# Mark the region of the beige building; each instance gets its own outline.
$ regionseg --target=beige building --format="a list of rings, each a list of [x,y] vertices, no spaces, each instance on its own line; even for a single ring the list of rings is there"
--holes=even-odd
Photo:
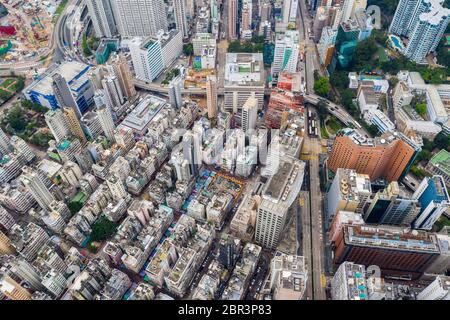
[[[237,210],[231,222],[230,227],[230,231],[232,235],[245,241],[251,241],[253,237],[255,229],[256,222],[257,208],[261,200],[260,197],[256,196],[245,195],[243,200]]]
[[[12,300],[31,300],[31,293],[29,292],[21,286],[15,281],[11,278],[7,276],[1,276],[0,279],[0,292],[4,294],[7,297]]]

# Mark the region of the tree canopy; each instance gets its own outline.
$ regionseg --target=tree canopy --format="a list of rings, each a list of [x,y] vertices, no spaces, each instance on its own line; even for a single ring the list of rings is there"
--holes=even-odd
[[[330,85],[329,79],[326,77],[319,77],[314,83],[314,90],[317,95],[324,97],[328,97],[330,90],[331,86]]]

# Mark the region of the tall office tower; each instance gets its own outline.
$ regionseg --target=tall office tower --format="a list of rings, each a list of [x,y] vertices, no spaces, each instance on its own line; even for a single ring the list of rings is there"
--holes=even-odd
[[[15,253],[14,252],[14,248],[11,245],[11,241],[5,233],[3,233],[1,227],[0,230],[0,255],[11,254]]]
[[[345,261],[349,261],[367,266],[371,265],[375,265],[379,266],[383,274],[389,275],[404,276],[413,279],[419,278],[426,269],[440,256],[440,250],[438,241],[435,234],[420,230],[414,230],[402,227],[378,225],[373,226],[369,225],[344,225],[334,244],[334,264],[339,265]]]
[[[352,16],[353,9],[355,2],[355,0],[344,0],[342,4],[342,9],[343,15],[342,13],[342,18],[341,22],[345,22],[349,20]]]
[[[59,143],[65,139],[70,136],[71,133],[67,122],[63,112],[61,109],[49,110],[45,115],[45,120],[49,128],[57,143]]]
[[[419,293],[417,297],[418,300],[450,300],[450,277],[443,275],[438,275],[435,280]]]
[[[353,5],[353,9],[351,15],[352,16],[357,12],[361,10],[365,10],[367,6],[367,0],[355,0]]]
[[[303,182],[305,163],[290,157],[284,157],[281,161],[279,168],[269,179],[264,188],[262,194],[262,200],[259,206],[256,220],[255,241],[264,246],[270,248],[276,248],[279,242],[285,227],[286,219],[291,206],[295,203],[301,188]]]
[[[418,200],[421,206],[420,212],[414,222],[414,227],[420,229],[431,230],[434,224],[441,215],[443,213],[450,207],[450,198],[445,185],[445,182],[442,176],[435,175],[431,178],[427,177],[419,185],[412,198]]]
[[[288,30],[284,33],[278,33],[277,38],[275,44],[274,56],[274,60],[272,66],[272,75],[278,75],[281,71],[286,71],[290,73],[293,73],[297,71],[297,67],[299,54],[299,34],[298,30]]]
[[[162,50],[160,42],[155,40],[151,38],[147,39],[138,38],[134,38],[130,43],[130,51],[133,63],[134,70],[136,75],[136,78],[143,81],[150,82],[154,81],[163,71],[165,66],[164,61]]]
[[[241,32],[241,37],[243,38],[250,39],[252,36],[252,9],[253,5],[251,0],[243,0],[242,2],[241,17],[241,26],[240,24]]]
[[[111,0],[92,0],[87,2],[87,6],[88,10],[95,32],[96,36],[99,38],[105,37],[110,38],[116,35],[118,31],[113,10],[111,3]]]
[[[42,283],[49,292],[56,298],[60,297],[66,288],[66,283],[67,281],[63,274],[60,273],[53,269],[50,269],[43,277]]]
[[[6,209],[2,206],[0,206],[0,229],[6,230],[8,233],[15,224],[15,220],[13,216],[5,210]]]
[[[131,100],[135,97],[137,93],[133,81],[133,76],[131,72],[130,67],[126,58],[124,55],[120,54],[117,59],[112,65],[113,67],[114,73],[119,80],[123,95],[129,100]]]
[[[111,143],[115,142],[114,132],[115,128],[115,127],[112,115],[110,110],[108,106],[104,105],[97,108],[96,112],[98,116],[101,127],[106,137]]]
[[[143,37],[152,36],[156,36],[159,30],[167,31],[168,27],[166,10],[164,0],[112,0],[113,7],[119,32],[122,37],[132,37],[139,36]]]
[[[412,141],[400,133],[396,132],[385,132],[381,137],[371,138],[366,138],[353,129],[347,128],[339,131],[334,142],[332,151],[328,160],[328,166],[334,173],[339,168],[355,169],[359,173],[369,174],[371,181],[382,177],[390,181],[397,181],[409,168],[420,150]]]
[[[14,150],[14,152],[21,162],[30,163],[36,156],[35,154],[28,144],[21,138],[17,136],[12,136],[10,140],[10,142]]]
[[[226,53],[226,66],[224,80],[224,110],[236,114],[240,114],[242,107],[249,97],[254,93],[258,101],[258,105],[259,109],[262,109],[264,100],[265,80],[265,73],[263,59],[263,55],[260,53]]]
[[[8,137],[0,127],[0,153],[1,155],[5,155],[11,153],[12,149],[12,147],[9,141],[11,140]]]
[[[127,193],[124,185],[120,178],[117,175],[113,174],[115,175],[111,175],[107,178],[106,182],[109,188],[114,199],[117,200],[124,199],[127,195]]]
[[[258,100],[254,97],[256,96],[252,95],[248,99],[242,108],[242,128],[245,133],[246,133],[250,130],[254,130],[255,129],[257,124],[258,108]]]
[[[291,22],[295,23],[297,18],[299,2],[299,0],[291,0],[290,11],[289,17],[289,21],[287,22]]]
[[[368,296],[366,280],[366,275],[365,266],[351,262],[346,261],[340,265],[335,273],[331,282],[331,294],[332,300],[368,300]]]
[[[217,77],[213,75],[207,77],[206,89],[207,103],[207,108],[209,120],[217,117],[218,111],[218,103],[217,82]]]
[[[186,9],[185,5],[186,5],[184,0],[173,0],[174,13],[175,17],[176,28],[181,31],[183,38],[188,38],[189,34],[189,27],[187,21]]]
[[[228,39],[231,40],[237,39],[237,29],[238,9],[238,0],[229,0],[228,5]]]
[[[289,22],[290,18],[291,2],[293,0],[283,0],[283,9],[282,16],[283,22],[286,26]]]
[[[80,122],[72,108],[70,108],[64,107],[64,114],[66,121],[66,123],[68,127],[71,134],[78,138],[83,144],[87,141],[83,130],[81,126]]]
[[[125,101],[119,81],[118,77],[117,77],[113,75],[108,75],[102,80],[102,84],[105,94],[109,106],[114,109],[118,108],[123,105]]]
[[[41,277],[38,272],[36,268],[30,263],[24,259],[20,257],[9,255],[2,261],[3,265],[0,270],[0,273],[4,273],[16,281],[20,283],[25,282],[28,286],[35,290],[43,290],[44,288],[41,283]],[[41,243],[37,243],[36,250],[39,251],[44,245]]]
[[[116,129],[114,134],[116,143],[120,146],[127,152],[133,148],[136,143],[133,131],[129,128],[119,128],[121,129]]]
[[[366,209],[364,213],[364,220],[368,223],[375,224],[398,225],[410,226],[413,221],[419,212],[420,208],[419,202],[415,199],[411,199],[409,195],[404,195],[405,191],[401,190],[397,182],[393,180],[386,189],[378,191],[370,202],[370,204]]]
[[[439,0],[401,0],[398,5],[397,9],[388,32],[401,36],[405,36],[409,39],[404,53],[406,57],[418,63],[423,63],[427,55],[436,49],[450,21],[450,9],[442,7],[443,1]]]
[[[0,275],[0,293],[4,294],[7,297],[12,300],[31,300],[31,293],[24,288],[10,277],[4,275]]]
[[[169,100],[171,105],[179,109],[183,106],[182,92],[183,82],[181,77],[176,77],[170,82],[168,87],[169,95]]]
[[[23,173],[20,177],[24,184],[28,189],[36,201],[42,209],[47,210],[51,210],[51,203],[56,200],[44,183],[42,179],[39,175],[38,172],[27,166],[22,168]]]
[[[218,261],[229,270],[233,269],[234,265],[239,254],[237,242],[239,243],[240,239],[236,239],[232,236],[224,233],[221,237],[219,244],[219,254]]]
[[[56,99],[60,108],[66,107],[70,107],[74,110],[76,114],[78,119],[81,119],[82,115],[80,111],[77,103],[65,79],[59,73],[55,73],[52,77],[53,82],[52,86]]]
[[[363,211],[364,207],[372,193],[369,175],[365,174],[358,174],[355,170],[339,168],[336,172],[332,183],[327,194],[326,199],[327,202],[326,211],[327,220],[331,222],[336,214],[340,211],[355,212],[361,214]]]
[[[184,158],[188,161],[191,171],[191,175],[195,176],[197,175],[202,164],[202,136],[200,132],[189,131],[184,135],[183,140],[183,154]]]

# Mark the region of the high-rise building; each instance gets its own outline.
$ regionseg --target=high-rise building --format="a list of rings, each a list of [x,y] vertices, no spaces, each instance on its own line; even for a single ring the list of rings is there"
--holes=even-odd
[[[24,288],[18,283],[11,278],[7,276],[3,275],[0,275],[0,292],[4,294],[7,297],[12,300],[31,300],[31,293]]]
[[[170,82],[168,87],[169,93],[169,100],[172,106],[173,106],[179,109],[183,106],[182,91],[183,85],[183,81],[181,77],[176,77]]]
[[[450,9],[442,7],[443,1],[439,0],[401,0],[398,5],[393,19],[388,32],[408,38],[408,43],[405,50],[406,57],[418,63],[423,63],[427,55],[436,49],[450,21]]]
[[[450,198],[444,180],[441,176],[436,175],[430,178],[426,176],[413,195],[413,199],[417,199],[421,206],[420,212],[414,222],[414,227],[419,229],[430,230],[438,219],[450,206]]]
[[[52,194],[46,186],[42,179],[36,171],[31,168],[26,166],[22,168],[23,174],[21,175],[21,179],[32,195],[41,208],[45,210],[51,210],[50,205],[55,199]]]
[[[258,107],[260,110],[263,106],[265,85],[265,75],[263,59],[263,55],[260,53],[226,53],[226,61],[224,85],[224,105],[225,111],[231,111],[233,114],[240,113],[242,107],[250,96],[254,94],[258,101]]]
[[[334,216],[340,211],[344,211],[353,212],[361,214],[363,211],[364,207],[371,195],[372,191],[369,176],[366,174],[358,174],[355,170],[339,168],[336,172],[333,180],[326,197],[327,204],[326,209],[327,207],[326,215],[329,222],[333,220]]]
[[[23,258],[11,255],[4,257],[6,258],[2,261],[3,265],[0,270],[3,274],[7,275],[12,278],[16,281],[20,283],[25,283],[31,288],[35,290],[43,290],[44,288],[41,283],[41,277],[38,272],[37,268]],[[39,251],[44,245],[41,243],[37,243],[36,248]]]
[[[288,30],[284,33],[278,33],[277,38],[275,43],[274,60],[272,66],[272,75],[278,75],[280,72],[285,71],[292,73],[297,72],[297,67],[299,55],[299,34],[298,30]]]
[[[303,182],[305,163],[290,157],[285,157],[281,161],[279,168],[270,178],[266,184],[262,193],[262,200],[259,206],[256,222],[255,241],[264,246],[270,248],[276,248],[280,240],[285,227],[288,211],[295,202],[300,191],[301,186]]]
[[[121,106],[125,103],[125,101],[120,84],[118,77],[117,77],[113,75],[108,75],[102,80],[102,84],[108,104],[111,108],[115,109],[120,107]]]
[[[243,105],[242,110],[242,128],[245,133],[256,128],[258,113],[258,100],[254,97],[256,96],[252,95],[247,100],[245,104]]]
[[[111,193],[116,200],[124,199],[127,195],[127,193],[124,184],[120,178],[119,178],[115,175],[110,175],[106,181]]]
[[[82,117],[82,113],[80,110],[76,100],[72,93],[70,88],[67,82],[64,78],[60,73],[56,73],[51,76],[53,81],[52,85],[55,97],[60,107],[68,107],[73,109],[79,119]]]
[[[14,249],[11,245],[11,241],[6,234],[3,233],[1,227],[0,229],[0,255],[10,254],[14,253]]]
[[[433,282],[426,287],[423,291],[418,294],[417,299],[420,300],[450,300],[450,276],[438,275]]]
[[[9,141],[10,141],[8,137],[0,127],[0,155],[3,156],[8,154],[12,151],[12,147]]]
[[[184,135],[183,140],[183,157],[187,160],[190,167],[191,175],[195,176],[197,175],[202,164],[202,137],[201,133],[193,131],[189,131]]]
[[[228,39],[232,40],[237,39],[237,33],[238,7],[238,0],[230,0],[228,3]]]
[[[216,76],[208,76],[206,85],[207,107],[208,115],[209,119],[217,118],[218,110],[218,103],[217,84],[217,80]]]
[[[73,136],[77,137],[83,143],[87,141],[79,120],[76,115],[73,109],[71,108],[64,107],[64,114],[67,126],[68,126],[69,130]]]
[[[175,17],[176,28],[181,31],[182,37],[186,39],[189,35],[189,27],[187,22],[186,7],[186,2],[183,0],[173,0],[174,13]]]
[[[5,210],[6,209],[2,206],[0,206],[0,231],[3,227],[3,230],[5,230],[8,232],[15,224],[15,220],[13,216]]]
[[[165,67],[169,67],[182,52],[183,47],[182,36],[180,31],[174,29],[169,32],[163,34],[159,33],[156,37],[150,37],[145,39],[137,37],[132,40],[129,46],[135,72],[137,79],[148,82],[154,81],[163,71]]]
[[[115,142],[114,132],[115,128],[115,127],[111,112],[108,106],[104,105],[97,108],[96,112],[98,116],[101,127],[107,139],[111,142]]]
[[[45,115],[45,120],[49,128],[57,143],[58,143],[69,137],[71,133],[67,122],[65,117],[61,109],[49,110]]]
[[[112,64],[115,76],[119,79],[119,81],[122,91],[123,95],[129,100],[133,100],[137,93],[133,81],[133,77],[130,68],[129,64],[125,56],[121,54]]]
[[[229,270],[233,269],[235,263],[237,259],[239,254],[238,249],[239,249],[239,245],[240,240],[233,237],[227,234],[223,234],[220,240],[219,245],[219,255],[218,260],[223,266]]]
[[[240,26],[241,30],[241,37],[245,39],[251,39],[252,35],[252,9],[253,5],[251,0],[244,0],[242,1],[241,14],[241,22]]]
[[[354,169],[356,172],[369,175],[372,180],[382,177],[390,181],[397,181],[410,167],[416,156],[421,149],[401,133],[395,132],[386,132],[380,137],[372,138],[366,138],[353,129],[347,128],[339,131],[334,142],[332,151],[328,160],[329,169],[335,172],[340,168]]]
[[[342,4],[342,9],[343,15],[342,13],[342,18],[341,22],[345,22],[349,20],[352,16],[353,11],[354,12],[353,7],[354,9],[355,0],[344,0]]]
[[[168,29],[167,17],[164,0],[111,0],[113,5],[118,31],[122,37],[141,37],[156,36],[160,30],[167,31]]]
[[[331,295],[333,300],[368,300],[368,294],[367,290],[365,266],[351,262],[345,261],[339,267],[335,273],[331,282]]]
[[[96,36],[100,38],[105,37],[110,38],[116,35],[118,31],[117,29],[117,25],[114,14],[112,5],[111,0],[94,0],[86,2],[88,10],[95,32]]]
[[[334,243],[334,264],[339,265],[345,261],[349,261],[367,266],[374,265],[379,266],[383,275],[400,276],[412,279],[418,278],[440,255],[440,250],[436,235],[425,231],[415,230],[402,227],[378,225],[345,225]]]
[[[270,287],[273,291],[273,300],[302,300],[306,289],[306,283],[308,279],[308,274],[305,256],[289,255],[279,252],[278,251],[273,259],[272,258],[270,269]]]

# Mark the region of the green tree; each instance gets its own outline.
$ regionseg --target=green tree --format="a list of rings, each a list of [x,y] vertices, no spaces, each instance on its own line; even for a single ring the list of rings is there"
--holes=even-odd
[[[187,43],[189,44],[184,44],[183,47],[183,54],[187,56],[189,56],[193,55],[194,51],[193,44],[191,43]]]
[[[81,209],[83,206],[84,205],[80,202],[69,202],[68,205],[68,207],[71,213],[74,214],[78,213]]]
[[[19,132],[23,131],[26,127],[27,123],[26,124],[26,119],[23,113],[21,108],[19,106],[15,105],[9,111],[6,117],[6,121],[15,131]]]
[[[450,140],[449,135],[443,132],[441,132],[435,137],[434,142],[434,147],[440,149],[448,149],[450,145]]]
[[[317,95],[324,97],[328,97],[330,90],[330,83],[328,78],[326,77],[321,77],[315,81],[314,84],[314,90]]]
[[[316,109],[319,115],[320,119],[325,119],[328,113],[328,106],[326,102],[322,100],[319,100],[318,104],[316,105]]]
[[[53,135],[49,132],[43,131],[38,131],[31,136],[30,142],[35,145],[37,146],[44,147],[48,147],[49,145],[49,141],[50,141],[54,139]]]
[[[415,109],[419,115],[423,118],[426,116],[427,112],[427,105],[424,103],[419,103],[415,105]]]
[[[347,88],[348,88],[349,84],[348,72],[340,70],[336,70],[331,74],[330,79],[330,84],[334,87],[339,90],[343,90]]]
[[[377,52],[378,48],[375,41],[374,37],[369,37],[369,38],[359,42],[356,46],[353,56],[352,65],[353,63],[353,69],[358,71],[369,70],[373,69],[375,67],[373,59],[374,54]]]
[[[109,220],[104,216],[101,216],[92,226],[92,231],[90,240],[93,242],[99,241],[103,241],[113,236],[116,231],[117,227],[117,224]]]

